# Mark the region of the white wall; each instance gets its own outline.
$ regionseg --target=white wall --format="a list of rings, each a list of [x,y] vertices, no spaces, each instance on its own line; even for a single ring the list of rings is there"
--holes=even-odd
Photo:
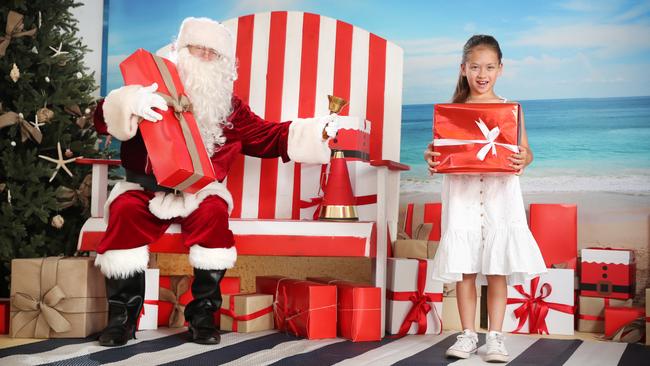
[[[104,0],[85,0],[81,1],[84,5],[72,9],[73,16],[79,21],[78,25],[79,29],[79,36],[84,44],[89,47],[90,51],[85,56],[85,65],[90,69],[89,72],[95,72],[95,78],[97,86],[100,86],[101,78],[102,46],[103,18],[103,8]],[[99,89],[92,94],[99,97]]]

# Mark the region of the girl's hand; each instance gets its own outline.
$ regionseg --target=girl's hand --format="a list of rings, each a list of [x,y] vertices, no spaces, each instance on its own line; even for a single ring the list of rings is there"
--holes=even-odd
[[[424,160],[427,162],[428,166],[429,174],[432,175],[432,174],[437,172],[435,168],[436,166],[440,164],[440,162],[438,161],[434,161],[434,157],[436,157],[442,155],[438,152],[433,151],[433,142],[432,142],[428,144],[427,148],[424,152]]]
[[[528,149],[523,146],[519,146],[519,153],[513,154],[507,158],[512,162],[509,166],[514,169],[517,170],[516,175],[521,175],[524,169],[528,164]]]

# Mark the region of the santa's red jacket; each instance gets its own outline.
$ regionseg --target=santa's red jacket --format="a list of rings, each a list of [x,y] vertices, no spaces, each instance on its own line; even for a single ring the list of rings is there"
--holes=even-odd
[[[251,111],[249,107],[235,95],[232,99],[233,113],[228,117],[228,121],[232,123],[232,128],[224,128],[224,134],[226,141],[224,145],[216,148],[211,160],[213,165],[217,180],[222,181],[226,176],[236,156],[240,153],[251,156],[263,158],[281,157],[284,162],[291,160],[288,151],[289,128],[292,122],[285,122],[277,123],[264,120]],[[121,160],[124,168],[142,174],[153,174],[151,165],[148,161],[148,155],[140,131],[134,137],[121,143]],[[98,134],[108,134],[107,126],[104,120],[102,100],[98,105],[94,114],[94,123]]]

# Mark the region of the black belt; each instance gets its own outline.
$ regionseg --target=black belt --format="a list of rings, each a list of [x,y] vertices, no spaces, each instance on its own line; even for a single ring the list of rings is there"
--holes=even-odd
[[[356,150],[337,150],[343,152],[345,158],[357,158],[364,161],[369,161],[369,154],[367,153]],[[331,156],[335,155],[334,154],[334,149],[332,149],[332,153]]]
[[[143,174],[129,170],[125,170],[126,174],[126,180],[129,182],[136,183],[142,186],[145,190],[155,192],[169,192],[174,193],[175,189],[158,185],[156,180],[154,176],[150,175]]]
[[[614,285],[610,283],[606,282],[601,282],[597,283],[580,283],[580,289],[587,291],[595,291],[601,294],[619,293],[628,294],[631,292],[631,286],[618,285]]]

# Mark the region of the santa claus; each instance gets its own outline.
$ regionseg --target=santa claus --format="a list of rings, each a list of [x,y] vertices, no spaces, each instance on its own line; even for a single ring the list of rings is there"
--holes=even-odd
[[[144,296],[144,272],[149,261],[148,244],[158,239],[173,222],[181,225],[185,246],[189,247],[189,261],[195,272],[191,291],[194,298],[186,307],[184,313],[192,340],[202,344],[216,344],[221,341],[212,317],[221,305],[220,282],[227,269],[234,266],[237,256],[233,235],[228,226],[228,217],[233,205],[232,197],[223,182],[235,158],[239,153],[262,158],[280,157],[285,161],[291,160],[308,163],[329,163],[330,151],[325,136],[333,137],[339,128],[335,115],[278,123],[265,121],[253,113],[248,106],[233,94],[233,81],[237,78],[233,37],[221,23],[205,18],[188,18],[183,21],[170,58],[175,62],[216,174],[217,180],[194,194],[180,193],[157,185],[138,126],[143,119],[154,122],[163,118],[155,109],[164,110],[168,108],[162,97],[156,94],[157,85],[144,86],[130,85],[112,91],[96,109],[94,121],[98,132],[110,134],[121,141],[121,160],[126,172],[126,181],[117,182],[104,206],[108,223],[106,234],[97,248],[96,264],[106,277],[107,297],[109,301],[109,323],[98,339],[103,346],[118,346],[127,343],[134,335]]]

